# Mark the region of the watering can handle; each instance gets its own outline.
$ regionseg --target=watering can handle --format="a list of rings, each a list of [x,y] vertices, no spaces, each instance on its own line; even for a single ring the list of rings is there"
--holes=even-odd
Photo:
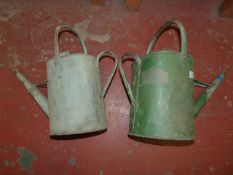
[[[112,71],[109,76],[107,81],[103,89],[102,90],[101,96],[104,97],[109,86],[112,80],[117,68],[118,62],[117,56],[112,52],[110,51],[104,51],[100,53],[99,53],[97,57],[97,66],[99,69],[99,65],[101,58],[106,57],[110,57],[114,59],[114,66]]]
[[[181,53],[186,55],[187,53],[187,42],[185,29],[182,24],[178,21],[174,20],[169,20],[171,21],[168,21],[159,28],[159,29],[154,35],[148,47],[146,54],[149,54],[156,43],[159,37],[164,31],[167,28],[173,25],[176,25],[178,28],[180,32],[181,40],[181,51],[180,51]]]
[[[135,103],[135,99],[134,99],[132,91],[131,86],[129,83],[124,70],[123,67],[123,62],[127,59],[134,59],[138,65],[139,66],[141,66],[141,61],[140,57],[137,54],[130,52],[126,53],[122,56],[122,57],[119,62],[119,67],[120,73],[124,83],[126,89],[130,99],[131,103]]]
[[[78,41],[79,40],[84,53],[85,54],[87,54],[87,50],[84,42],[80,37],[78,33],[70,26],[66,25],[60,25],[62,26],[58,26],[55,31],[55,57],[57,57],[58,56],[60,51],[59,46],[59,34],[64,31],[68,31],[72,33],[76,36],[76,40],[78,37]]]

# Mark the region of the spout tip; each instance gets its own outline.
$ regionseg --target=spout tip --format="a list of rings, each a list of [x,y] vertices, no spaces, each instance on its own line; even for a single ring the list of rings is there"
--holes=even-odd
[[[221,73],[217,76],[217,79],[221,81],[224,80],[224,74],[226,73],[223,72]]]

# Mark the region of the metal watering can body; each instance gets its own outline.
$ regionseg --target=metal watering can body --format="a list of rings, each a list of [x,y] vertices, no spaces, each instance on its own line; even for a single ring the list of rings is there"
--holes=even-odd
[[[86,48],[84,44],[80,39],[78,34],[69,26],[64,25],[57,27],[55,35],[55,57],[47,62],[47,67],[48,81],[47,85],[48,89],[48,101],[38,90],[34,85],[28,86],[29,81],[18,71],[16,73],[17,76],[24,84],[36,101],[49,117],[50,135],[59,135],[78,134],[103,130],[106,129],[106,122],[103,99],[113,77],[117,67],[117,57],[111,52],[102,52],[96,57],[87,54]],[[59,45],[58,36],[64,29],[76,35],[80,42],[85,53],[73,53],[67,52],[59,53]],[[113,58],[115,61],[115,65],[103,90],[101,86],[99,64],[100,59],[107,56]]]
[[[92,56],[84,54],[68,54],[70,55],[61,56],[57,59],[51,60],[48,63],[48,97],[50,125],[50,133],[53,135],[59,135],[91,132],[92,131],[96,131],[106,129],[106,125],[104,108],[104,104],[101,92],[102,90],[100,82],[99,69],[97,66],[96,58]]]
[[[192,140],[194,137],[194,120],[196,115],[206,102],[210,94],[206,93],[209,91],[213,92],[219,84],[221,78],[217,79],[209,89],[203,93],[201,97],[195,102],[193,94],[194,94],[194,76],[193,69],[194,63],[192,57],[187,54],[187,45],[185,31],[181,23],[177,21],[167,21],[158,31],[153,38],[148,48],[146,55],[141,60],[135,53],[126,53],[119,62],[119,69],[131,102],[130,121],[130,128],[129,135],[151,138],[171,140]],[[162,32],[168,27],[175,24],[180,29],[181,39],[181,52],[171,51],[166,51],[150,52]],[[131,87],[129,84],[122,66],[123,61],[132,57],[135,61],[132,66],[132,76]]]

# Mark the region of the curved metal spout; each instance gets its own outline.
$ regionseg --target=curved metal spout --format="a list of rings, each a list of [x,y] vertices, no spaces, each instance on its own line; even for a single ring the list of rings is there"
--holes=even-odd
[[[201,95],[195,103],[194,110],[194,116],[196,117],[202,108],[206,103],[210,97],[220,84],[224,78],[224,74],[222,73],[217,76],[217,77],[211,84]]]
[[[36,86],[31,83],[24,75],[17,70],[14,70],[15,73],[18,79],[23,83],[25,87],[32,96],[34,99],[49,118],[49,116],[48,101],[46,97],[38,90]]]

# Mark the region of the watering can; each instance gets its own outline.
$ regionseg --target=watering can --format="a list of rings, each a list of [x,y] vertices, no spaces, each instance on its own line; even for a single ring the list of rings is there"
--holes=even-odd
[[[17,70],[15,71],[17,78],[21,81],[32,96],[49,118],[50,131],[50,135],[61,135],[78,134],[91,132],[105,130],[106,128],[106,122],[103,99],[114,75],[117,67],[117,58],[113,53],[108,51],[102,52],[96,58],[93,56],[88,54],[85,44],[80,38],[78,33],[71,27],[67,25],[57,26],[55,33],[55,57],[47,62],[47,68],[48,80],[47,84],[48,90],[48,99],[40,93],[36,86],[31,83],[24,75]],[[64,31],[67,31],[75,35],[80,42],[84,53],[73,53],[69,51],[59,53],[59,34]],[[103,89],[101,86],[99,63],[100,59],[104,57],[111,58],[115,61],[114,67]]]
[[[131,102],[130,121],[130,128],[129,135],[133,136],[169,140],[194,140],[194,119],[212,94],[224,78],[224,74],[219,74],[217,78],[210,84],[194,80],[194,75],[193,71],[194,63],[193,59],[187,52],[186,32],[182,24],[175,20],[171,20],[162,25],[152,39],[148,47],[146,54],[142,59],[134,53],[129,52],[124,55],[119,62],[119,68],[121,76]],[[181,38],[181,51],[169,51],[165,50],[153,52],[152,49],[162,32],[174,25],[179,29]],[[135,60],[132,66],[132,76],[131,87],[125,74],[122,64],[126,59],[131,59]],[[207,88],[198,99],[194,101],[194,85],[195,85]]]

